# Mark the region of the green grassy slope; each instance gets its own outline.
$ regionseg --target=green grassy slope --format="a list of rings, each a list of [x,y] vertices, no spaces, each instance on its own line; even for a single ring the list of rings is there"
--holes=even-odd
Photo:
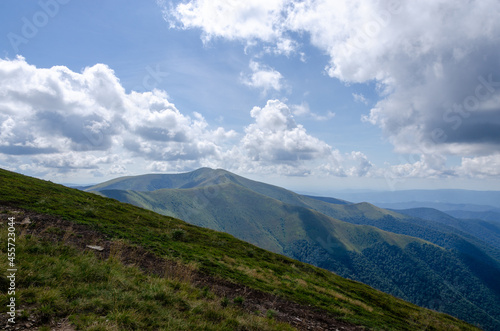
[[[105,234],[112,240],[138,245],[162,258],[190,266],[198,272],[234,282],[249,288],[279,295],[290,300],[315,307],[342,320],[374,329],[395,330],[422,330],[431,328],[438,330],[466,330],[474,328],[449,316],[421,308],[375,290],[363,284],[344,279],[330,272],[258,248],[226,234],[190,225],[182,221],[110,199],[39,180],[0,170],[0,205],[23,209],[87,226],[97,232]],[[201,294],[190,284],[180,286],[186,293],[179,297],[172,297],[171,285],[166,281],[155,278],[148,278],[135,270],[125,269],[112,260],[99,261],[57,245],[40,243],[35,239],[25,238],[19,240],[19,264],[26,263],[19,273],[18,302],[29,303],[39,316],[51,316],[60,310],[60,317],[68,317],[84,329],[90,323],[97,329],[113,329],[116,325],[124,329],[142,329],[150,323],[168,323],[165,329],[187,329],[191,326],[214,320],[223,325],[230,323],[239,312],[223,312],[207,306],[210,302],[195,302]],[[0,296],[2,315],[5,311],[6,296],[3,290]],[[174,306],[159,307],[165,298],[174,302]],[[259,325],[267,325],[265,320],[248,329],[259,329]],[[270,325],[268,329],[280,329],[279,325]],[[134,300],[139,297],[142,301],[138,306]],[[146,318],[140,317],[147,311]]]
[[[495,320],[499,313],[499,292],[496,280],[499,273],[497,269],[476,259],[470,261],[457,253],[440,248],[413,237],[399,235],[368,226],[355,225],[337,220],[310,209],[284,203],[236,184],[232,181],[226,181],[222,184],[188,189],[165,189],[149,192],[102,190],[102,194],[165,214],[182,218],[191,223],[227,232],[260,247],[292,257],[333,271],[343,276],[358,280],[382,290],[420,305],[436,309],[489,326],[494,330],[499,324]],[[346,205],[336,205],[345,217],[369,219],[375,221],[384,221],[396,214],[365,203]],[[481,255],[473,246],[463,248]],[[412,224],[395,220],[396,224]]]
[[[348,202],[331,198],[321,202],[316,198],[300,195],[280,187],[255,181],[242,177],[221,169],[201,168],[192,172],[177,174],[152,174],[128,177],[123,177],[112,180],[91,187],[85,190],[87,191],[118,190],[147,191],[153,191],[161,189],[176,189],[199,188],[228,183],[232,183],[251,190],[258,193],[286,203],[303,207],[314,209],[322,207],[329,208],[332,201],[339,204],[348,204]]]
[[[294,330],[288,324],[244,311],[233,301],[217,295],[206,288],[200,288],[189,282],[173,278],[162,278],[144,273],[136,267],[123,265],[115,256],[104,261],[90,252],[83,253],[72,247],[28,235],[18,237],[17,244],[19,248],[16,258],[20,266],[16,279],[16,300],[22,312],[16,319],[15,326],[28,325],[44,330],[51,330],[57,322],[67,319],[76,327],[81,330],[184,330],[188,331],[200,329],[213,331],[242,329],[265,330]],[[4,290],[6,284],[2,282],[0,298],[2,317],[6,315],[5,308],[9,299]],[[0,238],[7,238],[7,226],[0,226]],[[1,260],[0,265],[4,270],[8,268],[6,260]],[[3,244],[0,250],[3,256],[8,252]],[[23,216],[19,214],[9,214],[16,217]]]
[[[177,174],[170,174],[166,175],[162,174],[150,174],[138,176],[131,176],[118,178],[90,187],[85,191],[99,191],[103,189],[118,189],[122,190],[151,191],[166,188],[191,188],[195,186],[205,186],[208,184],[221,183],[220,179],[216,179],[222,174],[223,170],[215,171],[209,168],[201,168],[192,172]]]
[[[298,194],[280,187],[251,180],[220,169],[201,168],[192,172],[177,174],[153,174],[119,178],[90,187],[85,191],[121,190],[147,192],[165,189],[201,189],[197,194],[196,198],[200,201],[210,199],[220,193],[219,185],[231,183],[247,189],[290,205],[312,209],[334,218],[342,220],[360,218],[379,219],[389,216],[404,220],[406,216],[365,203],[353,204],[341,200],[307,196]],[[135,197],[140,200],[140,197]]]

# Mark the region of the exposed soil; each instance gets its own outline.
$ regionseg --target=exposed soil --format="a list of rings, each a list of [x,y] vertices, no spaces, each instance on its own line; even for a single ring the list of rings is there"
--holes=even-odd
[[[265,317],[267,310],[274,310],[274,319],[287,323],[300,330],[365,330],[365,328],[337,320],[327,312],[307,305],[302,305],[279,296],[253,289],[202,273],[172,260],[161,258],[140,247],[130,245],[118,240],[114,240],[88,226],[77,224],[51,216],[0,206],[0,221],[5,224],[7,217],[17,214],[16,221],[16,227],[20,236],[29,234],[55,242],[62,242],[82,250],[90,250],[103,259],[113,256],[119,259],[126,265],[135,265],[147,273],[154,274],[159,276],[189,281],[199,288],[208,287],[216,296],[227,297],[230,301],[239,296],[244,299],[241,308],[251,313],[258,311]],[[7,314],[1,314],[0,319],[0,326],[9,326],[5,330],[37,330],[40,323],[37,319],[35,314],[30,314],[28,319],[11,326],[7,324]],[[75,330],[67,320],[53,321],[51,330],[70,331]],[[18,316],[23,309],[30,311],[30,307],[21,307]],[[9,210],[11,215],[1,212]]]

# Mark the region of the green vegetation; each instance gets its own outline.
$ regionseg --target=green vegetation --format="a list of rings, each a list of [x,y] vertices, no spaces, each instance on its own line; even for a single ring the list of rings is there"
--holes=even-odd
[[[16,325],[22,324],[33,314],[42,326],[49,326],[52,320],[66,318],[80,330],[156,330],[160,329],[179,330],[193,330],[198,329],[219,331],[240,329],[251,330],[293,330],[289,325],[243,311],[235,304],[219,305],[221,298],[206,290],[198,288],[188,282],[146,275],[135,267],[127,267],[114,258],[103,260],[98,258],[92,253],[82,253],[68,246],[41,240],[31,236],[20,236],[17,241],[19,248],[17,258],[20,262],[16,282],[17,287],[16,298],[23,306],[25,310],[23,315],[17,318]],[[0,299],[3,315],[8,301],[6,290],[2,288]],[[6,227],[0,227],[0,238],[7,238]],[[3,270],[7,269],[6,259],[2,259],[0,266]],[[6,256],[6,245],[2,245],[2,256]]]
[[[450,316],[424,309],[376,290],[361,283],[342,278],[328,271],[261,249],[223,233],[197,227],[178,220],[111,199],[0,170],[0,204],[56,217],[84,225],[113,239],[142,247],[160,257],[190,266],[198,272],[230,281],[254,289],[278,295],[294,302],[314,307],[341,320],[374,329],[395,330],[422,330],[426,329],[445,330],[466,330],[474,328]],[[136,269],[122,266],[113,259],[101,261],[88,254],[83,254],[62,245],[40,241],[35,238],[19,237],[18,259],[23,262],[18,287],[18,302],[29,304],[34,313],[45,319],[70,317],[71,322],[82,328],[109,329],[117,328],[130,329],[158,328],[175,329],[193,329],[193,326],[215,324],[215,329],[235,329],[239,327],[251,329],[286,329],[283,325],[272,322],[273,313],[264,313],[261,319],[241,312],[238,308],[246,303],[244,294],[236,301],[211,295],[209,291],[189,283],[182,283],[145,275]],[[5,311],[5,297],[3,292],[1,313]],[[183,240],[173,240],[175,236]]]
[[[437,222],[407,216],[379,208],[367,203],[350,204],[341,201],[303,196],[278,187],[249,180],[222,170],[200,169],[191,173],[172,175],[148,175],[125,178],[96,186],[100,194],[139,206],[166,215],[180,218],[192,224],[226,232],[260,247],[332,271],[344,277],[357,280],[381,290],[419,305],[450,314],[492,330],[500,328],[500,265],[496,259],[495,248],[479,240]]]
[[[402,210],[397,212],[410,216],[433,221],[455,229],[457,233],[468,234],[482,240],[494,247],[500,252],[500,222],[476,219],[459,219],[451,216],[446,213],[430,208],[414,208],[412,209]],[[500,254],[497,254],[497,259],[500,260]],[[491,212],[489,213],[492,215],[495,213]],[[500,220],[499,216],[496,220]],[[485,215],[489,215],[486,212]]]
[[[418,239],[382,231],[374,227],[364,227],[337,220],[315,211],[301,206],[292,205],[261,194],[231,182],[227,182],[219,185],[186,189],[162,189],[150,192],[111,190],[99,191],[102,195],[139,206],[169,216],[177,217],[185,220],[192,224],[226,232],[258,246],[282,254],[294,241],[310,238],[315,239],[320,236],[324,242],[334,241],[346,250],[359,252],[377,242],[382,241],[404,248],[410,242],[426,243]],[[205,193],[210,189],[213,193]]]

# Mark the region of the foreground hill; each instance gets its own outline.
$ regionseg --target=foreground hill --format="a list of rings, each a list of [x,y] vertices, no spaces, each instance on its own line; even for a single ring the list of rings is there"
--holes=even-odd
[[[404,215],[365,203],[353,204],[340,200],[303,196],[278,187],[249,180],[226,171],[203,168],[190,173],[170,175],[149,175],[121,178],[90,188],[100,194],[152,210],[159,213],[180,218],[194,224],[225,232],[269,250],[333,271],[342,276],[361,281],[379,289],[420,305],[445,312],[492,330],[500,328],[500,295],[498,251],[483,241],[440,223]]]
[[[6,238],[6,221],[10,216],[16,220],[17,250],[16,301],[18,305],[17,329],[33,329],[55,325],[59,320],[68,329],[109,330],[123,329],[132,330],[160,329],[179,330],[249,330],[334,329],[354,330],[362,328],[392,330],[471,330],[475,328],[447,315],[424,309],[373,289],[363,284],[342,278],[330,272],[256,247],[226,234],[193,226],[179,220],[106,198],[6,171],[0,169],[1,237]],[[8,281],[1,277],[1,321],[5,323]],[[1,259],[0,266],[7,270],[7,259]],[[7,247],[1,245],[2,256],[6,257]]]

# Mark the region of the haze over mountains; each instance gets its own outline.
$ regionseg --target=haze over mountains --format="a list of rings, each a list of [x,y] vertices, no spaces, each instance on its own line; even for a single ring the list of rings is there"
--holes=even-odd
[[[446,189],[438,190],[409,190],[387,191],[355,192],[336,192],[336,196],[354,202],[369,201],[374,204],[383,208],[402,209],[425,207],[432,208],[447,212],[454,211],[458,214],[459,211],[463,211],[466,216],[468,212],[489,212],[500,213],[500,191],[480,191],[468,190]]]
[[[500,230],[493,222],[485,221],[476,225],[433,210],[410,210],[400,213],[379,208],[367,203],[351,203],[344,200],[300,195],[282,188],[250,180],[220,169],[202,168],[189,173],[166,175],[158,174],[119,178],[86,189],[105,196],[146,208],[162,214],[179,218],[193,224],[225,232],[266,249],[333,271],[339,275],[355,279],[419,305],[445,312],[492,330],[500,327],[500,239]]]

